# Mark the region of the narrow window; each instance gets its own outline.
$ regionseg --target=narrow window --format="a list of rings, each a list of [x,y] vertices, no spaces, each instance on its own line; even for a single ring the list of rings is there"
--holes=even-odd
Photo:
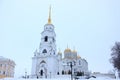
[[[45,36],[44,41],[47,42],[48,40],[48,36]]]
[[[3,71],[3,75],[5,75],[5,71]]]

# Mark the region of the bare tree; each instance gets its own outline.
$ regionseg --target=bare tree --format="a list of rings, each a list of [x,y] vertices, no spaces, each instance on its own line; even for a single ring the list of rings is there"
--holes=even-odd
[[[110,62],[113,63],[114,68],[117,69],[118,73],[118,77],[120,78],[120,42],[116,42],[114,46],[112,47],[111,52],[112,50]]]

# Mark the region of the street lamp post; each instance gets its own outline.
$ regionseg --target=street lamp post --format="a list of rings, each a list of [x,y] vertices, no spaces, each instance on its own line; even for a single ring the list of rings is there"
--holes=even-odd
[[[74,61],[74,63],[70,62],[68,63],[70,63],[71,73],[71,80],[73,80],[73,66],[76,65]]]
[[[27,77],[27,72],[25,72],[25,80]]]
[[[71,72],[71,80],[73,80],[72,71],[72,66],[73,68],[72,62],[70,62]]]
[[[25,80],[27,77],[27,71],[25,69]]]
[[[72,73],[73,69],[73,67],[75,64],[76,66],[75,61],[73,65],[72,62],[68,62],[68,64],[66,66],[70,66],[71,70],[71,80],[73,80],[73,71]],[[65,65],[63,66],[65,67]]]

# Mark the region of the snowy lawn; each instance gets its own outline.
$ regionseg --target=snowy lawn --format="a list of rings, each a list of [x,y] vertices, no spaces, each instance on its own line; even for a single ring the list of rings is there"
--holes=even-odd
[[[0,79],[1,80],[72,80],[69,78],[57,78],[45,79],[25,79],[13,78],[3,78],[5,79]],[[99,78],[95,78],[85,79],[77,79],[80,80],[120,80],[118,79],[112,79],[105,77],[107,78],[103,77],[97,77]]]
[[[57,76],[50,79],[49,77],[48,79],[42,78],[37,79],[35,78],[31,79],[33,78],[28,79],[18,78],[8,78],[0,79],[1,80],[71,80],[71,77],[69,76]],[[120,79],[113,79],[107,76],[97,76],[96,78],[84,79],[77,79],[80,80],[120,80]],[[75,80],[74,78],[73,80]],[[81,78],[82,78],[82,77],[81,76]]]

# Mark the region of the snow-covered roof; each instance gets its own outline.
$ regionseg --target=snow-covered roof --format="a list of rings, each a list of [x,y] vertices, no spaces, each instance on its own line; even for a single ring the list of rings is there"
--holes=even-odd
[[[0,56],[0,61],[3,60],[1,61],[5,60],[5,61],[9,59],[2,57],[4,56]]]
[[[2,56],[0,56],[0,62],[8,62],[8,61],[15,65],[15,62],[14,61],[9,59]]]

